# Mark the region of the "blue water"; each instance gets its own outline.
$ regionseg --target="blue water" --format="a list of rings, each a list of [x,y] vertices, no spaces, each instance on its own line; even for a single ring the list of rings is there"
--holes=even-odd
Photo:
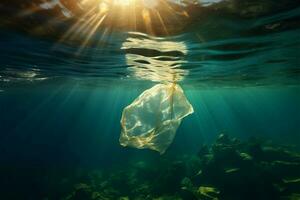
[[[118,139],[121,131],[120,122],[122,110],[142,92],[144,88],[137,88],[125,91],[122,86],[111,88],[93,88],[72,84],[73,85],[23,87],[14,89],[0,94],[1,112],[1,145],[2,151],[1,162],[28,164],[32,162],[38,164],[48,164],[52,165],[73,163],[82,164],[109,164],[131,159],[131,154],[159,156],[156,152],[151,152],[147,150],[128,149],[120,146]],[[211,144],[220,133],[226,133],[244,140],[252,136],[258,136],[274,140],[283,144],[290,144],[299,145],[299,131],[300,107],[299,103],[300,98],[299,87],[278,87],[274,88],[256,87],[243,88],[216,89],[206,90],[185,90],[186,96],[194,107],[195,113],[182,122],[175,139],[165,156],[177,154],[197,153],[201,144]]]
[[[19,15],[20,19],[11,18],[12,12],[20,9],[15,3],[0,3],[0,18],[0,105],[0,173],[6,176],[0,183],[3,187],[7,184],[7,199],[41,199],[48,195],[49,199],[62,199],[66,194],[55,187],[61,183],[66,169],[71,177],[84,172],[73,172],[92,168],[99,170],[110,169],[112,174],[114,167],[130,168],[130,164],[145,161],[157,166],[162,162],[171,163],[179,157],[197,155],[201,146],[213,144],[218,136],[222,133],[243,141],[255,137],[281,145],[300,149],[300,25],[300,8],[298,2],[287,2],[280,8],[279,4],[268,2],[271,6],[265,11],[261,7],[251,10],[253,5],[265,6],[263,1],[243,5],[237,9],[221,4],[206,5],[199,15],[194,14],[190,23],[180,31],[169,35],[153,35],[139,31],[112,31],[108,36],[103,29],[96,30],[86,45],[81,46],[86,34],[77,35],[72,38],[61,39],[69,22],[53,23],[62,18],[52,20],[51,23],[38,23],[50,16],[39,13],[31,16],[32,24],[28,23],[28,15]],[[180,85],[194,109],[194,113],[184,119],[173,142],[165,154],[161,155],[155,151],[121,147],[119,141],[121,130],[120,121],[123,109],[144,91],[161,82],[170,82],[171,79]],[[20,196],[14,194],[14,190],[20,191]],[[65,187],[73,187],[75,181]],[[36,190],[36,195],[31,195]]]

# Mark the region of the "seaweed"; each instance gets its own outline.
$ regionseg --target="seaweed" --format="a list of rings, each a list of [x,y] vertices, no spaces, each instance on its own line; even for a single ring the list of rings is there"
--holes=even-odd
[[[26,180],[16,179],[6,182],[11,188],[5,193],[13,192],[14,196],[9,196],[1,191],[1,199],[38,199],[87,200],[248,200],[259,199],[298,200],[300,196],[300,154],[292,147],[275,144],[268,140],[253,138],[243,142],[222,133],[213,144],[200,146],[197,154],[179,155],[172,159],[166,156],[158,156],[154,161],[146,159],[127,163],[122,165],[110,168],[76,169],[69,169],[65,171],[51,171],[44,168],[45,178],[42,174],[42,170],[37,174],[38,169],[27,170]],[[15,177],[21,177],[25,172],[16,168],[13,172]],[[9,174],[9,168],[4,173]],[[13,187],[15,181],[17,187]]]

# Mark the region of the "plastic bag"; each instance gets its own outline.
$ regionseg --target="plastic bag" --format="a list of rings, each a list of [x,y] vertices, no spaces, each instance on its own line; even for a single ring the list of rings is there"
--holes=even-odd
[[[186,98],[180,86],[173,83],[167,84],[158,84],[151,88],[145,91],[128,106],[123,111],[121,121],[122,130],[120,137],[120,144],[123,146],[128,146],[140,149],[150,149],[155,150],[163,154],[172,142],[182,119],[193,112],[193,108]]]

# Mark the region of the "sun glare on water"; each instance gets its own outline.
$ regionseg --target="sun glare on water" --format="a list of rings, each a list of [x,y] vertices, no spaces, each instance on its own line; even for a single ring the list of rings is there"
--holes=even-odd
[[[169,36],[169,31],[171,31],[175,28],[179,27],[183,25],[179,18],[183,16],[187,17],[183,9],[182,11],[174,10],[174,5],[171,5],[170,1],[160,0],[78,0],[78,4],[81,10],[79,15],[74,14],[74,23],[60,39],[59,42],[67,40],[73,40],[82,41],[78,53],[90,44],[99,44],[108,38],[107,36],[116,31],[138,31],[152,35],[156,35],[159,32]],[[61,3],[58,5],[63,5],[60,0],[54,0]],[[43,6],[45,7],[50,6],[48,4]]]
[[[135,0],[114,0],[114,3],[121,5],[128,6],[133,3],[134,3]]]

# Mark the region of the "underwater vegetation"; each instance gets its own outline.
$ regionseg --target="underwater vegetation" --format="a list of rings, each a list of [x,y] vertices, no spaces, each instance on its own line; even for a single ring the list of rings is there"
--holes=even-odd
[[[153,163],[146,159],[106,169],[98,168],[91,169],[87,168],[67,170],[59,173],[50,170],[42,177],[43,170],[24,173],[19,171],[15,173],[21,173],[25,181],[19,184],[23,187],[15,188],[7,181],[6,186],[10,186],[12,188],[1,192],[4,199],[21,199],[28,197],[27,199],[50,199],[77,200],[222,200],[249,199],[295,200],[300,198],[300,155],[294,147],[275,144],[271,141],[255,138],[251,138],[246,141],[241,141],[235,138],[231,138],[225,134],[221,134],[212,145],[202,145],[197,155],[183,155],[171,160],[161,156]],[[3,175],[4,181],[7,175]],[[22,192],[27,193],[25,196]],[[45,185],[49,185],[42,189]],[[24,190],[19,192],[16,190]]]
[[[215,199],[294,199],[300,198],[300,154],[290,151],[288,148],[280,147],[253,138],[246,142],[242,142],[234,138],[230,138],[226,135],[221,134],[213,145],[201,147],[197,156],[187,156],[174,161],[170,163],[161,163],[153,166],[149,166],[145,163],[137,163],[127,168],[108,175],[105,182],[99,185],[87,184],[82,183],[75,186],[73,193],[65,199],[98,199],[119,199],[133,199],[184,199],[188,200]],[[94,181],[91,175],[91,181]]]

